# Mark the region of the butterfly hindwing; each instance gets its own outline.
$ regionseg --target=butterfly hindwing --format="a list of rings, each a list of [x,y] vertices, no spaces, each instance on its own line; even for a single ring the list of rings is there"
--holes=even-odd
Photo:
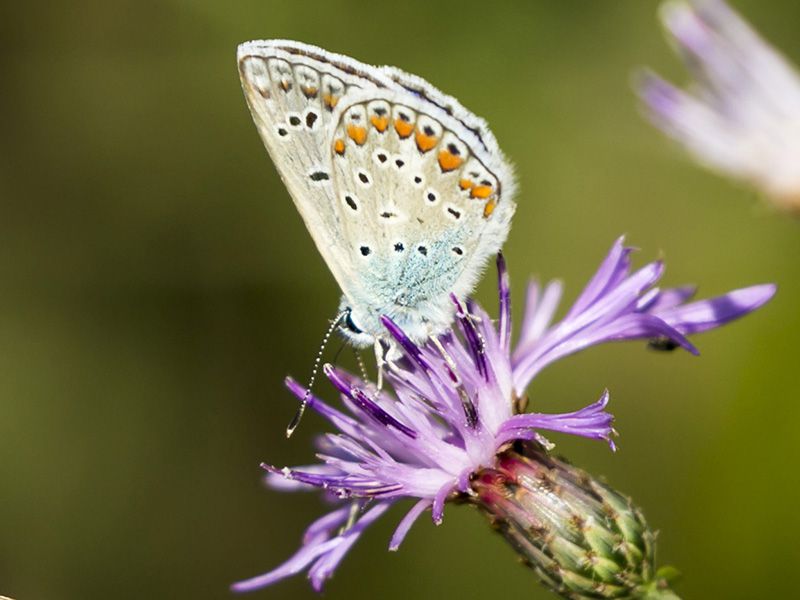
[[[390,67],[373,67],[296,42],[276,41],[242,44],[238,54],[243,87],[259,132],[316,244],[343,291],[345,304],[366,334],[363,343],[382,334],[379,315],[389,315],[417,341],[444,330],[452,321],[453,307],[448,295],[469,295],[489,256],[499,250],[507,234],[513,212],[513,177],[491,133],[483,121],[421,79]]]
[[[413,331],[424,318],[433,327],[449,324],[453,309],[449,296],[451,292],[460,297],[469,293],[489,254],[497,251],[506,236],[514,203],[505,199],[502,182],[476,154],[474,137],[465,135],[457,120],[434,105],[420,101],[407,91],[380,89],[354,93],[343,107],[332,137],[334,187],[339,195],[343,236],[348,242],[352,272],[343,290],[357,304],[374,309],[371,321],[384,313]]]

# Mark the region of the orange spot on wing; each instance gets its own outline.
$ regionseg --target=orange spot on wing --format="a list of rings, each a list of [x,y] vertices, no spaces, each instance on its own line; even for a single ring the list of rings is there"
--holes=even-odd
[[[301,89],[305,96],[310,98],[316,96],[318,91],[319,90],[315,87],[309,86],[303,86]]]
[[[381,116],[373,115],[370,119],[373,126],[382,134],[388,127],[389,119],[385,116]]]
[[[281,88],[284,92],[288,92],[292,87],[292,85],[290,81],[286,80],[280,80],[279,84]]]
[[[344,140],[340,139],[336,139],[334,143],[334,149],[337,154],[342,155],[344,154],[345,150],[345,145]]]
[[[493,212],[496,206],[496,202],[493,200],[489,200],[486,204],[484,208],[484,218],[488,218]]]
[[[473,198],[486,199],[494,192],[490,186],[483,185],[473,186],[470,193],[470,197]]]
[[[420,151],[425,152],[429,151],[436,146],[438,139],[434,136],[430,136],[418,130],[415,135],[416,144]]]
[[[353,140],[360,146],[366,142],[367,134],[366,128],[353,124],[349,124],[347,127],[347,135]]]
[[[438,156],[438,161],[441,169],[446,172],[451,171],[459,167],[463,161],[460,157],[453,154],[447,150],[441,150]],[[467,182],[470,184],[466,188],[462,187],[462,189],[466,189],[471,186],[471,182]],[[467,180],[460,180],[463,182]]]
[[[406,121],[400,119],[396,119],[394,122],[395,129],[400,137],[404,139],[410,136],[414,129],[414,125]]]
[[[465,190],[473,188],[475,184],[470,180],[468,179],[461,179],[459,182],[459,187],[463,190]]]
[[[339,100],[339,97],[335,96],[331,94],[323,94],[323,101],[326,107],[331,110],[335,107]]]

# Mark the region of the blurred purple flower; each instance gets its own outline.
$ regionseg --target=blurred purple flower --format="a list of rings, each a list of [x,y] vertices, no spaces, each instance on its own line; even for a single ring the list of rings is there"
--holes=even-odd
[[[695,79],[691,92],[681,91],[652,73],[646,73],[641,79],[638,90],[650,119],[665,133],[680,143],[703,165],[720,173],[751,184],[770,195],[780,207],[800,211],[800,76],[793,66],[722,0],[670,1],[662,5],[661,19]]]
[[[660,260],[631,273],[631,251],[620,238],[562,321],[551,323],[561,295],[561,284],[553,281],[542,290],[535,282],[529,286],[519,344],[511,351],[510,285],[502,257],[498,257],[500,310],[497,326],[477,304],[462,305],[456,298],[458,329],[418,347],[388,318],[382,320],[403,358],[387,367],[387,377],[394,391],[392,395],[328,364],[324,372],[340,393],[347,412],[343,412],[312,396],[310,405],[339,431],[319,437],[316,465],[282,469],[265,464],[269,483],[280,490],[322,489],[339,500],[352,499],[308,526],[300,550],[282,565],[265,574],[233,585],[236,591],[252,590],[306,570],[314,589],[319,590],[363,531],[401,498],[416,500],[392,536],[388,549],[396,550],[417,518],[430,508],[434,523],[441,524],[446,501],[470,492],[475,474],[495,466],[497,453],[514,440],[534,440],[548,445],[540,430],[556,431],[605,441],[613,448],[612,417],[605,409],[609,396],[606,390],[597,401],[575,412],[560,414],[524,413],[524,390],[543,367],[565,356],[602,342],[648,338],[663,347],[682,347],[696,354],[696,349],[684,336],[711,329],[755,310],[769,300],[776,290],[771,284],[749,287],[712,299],[686,303],[694,293],[693,288],[660,289],[653,287],[664,271]],[[289,378],[286,385],[301,400],[306,390]]]

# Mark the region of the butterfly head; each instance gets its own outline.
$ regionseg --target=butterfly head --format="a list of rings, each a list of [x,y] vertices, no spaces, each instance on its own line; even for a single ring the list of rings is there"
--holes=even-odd
[[[381,322],[382,311],[376,308],[363,307],[350,301],[345,295],[340,302],[337,330],[353,348],[374,348],[378,366],[388,361],[398,361],[402,355],[397,343],[385,328]],[[388,315],[397,322],[403,331],[414,343],[421,344],[425,342],[429,335],[430,331],[427,323],[417,323],[413,320],[403,319],[403,315],[399,314]]]
[[[340,307],[340,314],[342,315],[339,321],[338,329],[340,333],[353,347],[362,348],[373,346],[376,338],[374,334],[370,333],[371,328],[368,325],[375,319],[370,319],[348,303],[347,299],[343,298]]]

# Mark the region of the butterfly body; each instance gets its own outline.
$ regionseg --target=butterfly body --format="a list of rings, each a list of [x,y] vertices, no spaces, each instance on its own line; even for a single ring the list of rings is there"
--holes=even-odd
[[[341,332],[356,346],[366,346],[385,336],[379,317],[386,314],[415,341],[420,342],[449,328],[455,309],[449,295],[462,298],[471,292],[489,256],[497,252],[505,241],[515,206],[512,199],[514,184],[509,167],[484,122],[423,80],[390,67],[374,67],[297,42],[275,40],[242,44],[237,55],[244,92],[259,133],[317,246],[343,292]]]

